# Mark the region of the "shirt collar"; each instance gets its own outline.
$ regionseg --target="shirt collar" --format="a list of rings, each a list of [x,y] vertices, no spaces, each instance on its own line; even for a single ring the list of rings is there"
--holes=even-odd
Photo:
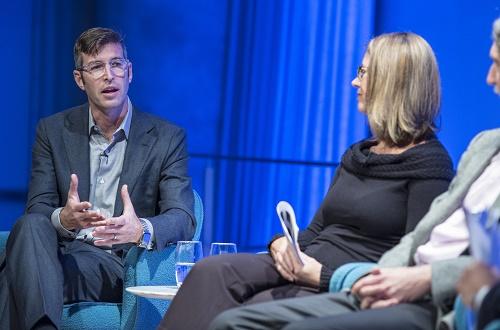
[[[126,139],[128,140],[129,133],[130,129],[132,115],[133,109],[130,99],[128,97],[127,102],[128,100],[128,106],[126,115],[122,122],[113,135],[117,132],[123,129]],[[89,126],[88,124],[89,130],[89,135],[91,135],[94,129],[95,129],[99,130],[93,118],[90,106],[89,107]]]

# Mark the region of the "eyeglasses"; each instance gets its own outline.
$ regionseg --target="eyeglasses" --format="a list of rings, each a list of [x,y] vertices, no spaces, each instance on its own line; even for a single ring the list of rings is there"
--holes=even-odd
[[[84,71],[90,74],[93,78],[97,79],[104,75],[106,68],[106,63],[99,61],[94,61],[96,62],[91,62],[85,65],[75,69],[79,71]],[[120,77],[124,77],[129,61],[123,58],[115,58],[108,63],[111,71],[115,76]]]
[[[360,65],[359,67],[358,65],[357,72],[357,78],[361,81],[367,72],[367,67],[366,67],[362,65]]]

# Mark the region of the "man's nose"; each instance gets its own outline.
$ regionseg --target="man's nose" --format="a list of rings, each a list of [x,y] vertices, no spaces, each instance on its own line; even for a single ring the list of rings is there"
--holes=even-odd
[[[497,83],[498,75],[497,69],[495,63],[492,63],[488,71],[486,82],[490,85],[494,85]]]
[[[114,74],[112,70],[111,71],[111,66],[110,64],[106,64],[104,70],[104,78],[109,80],[114,78]]]

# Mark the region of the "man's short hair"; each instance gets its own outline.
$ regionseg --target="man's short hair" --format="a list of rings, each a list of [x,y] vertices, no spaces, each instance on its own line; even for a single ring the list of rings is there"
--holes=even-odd
[[[496,19],[493,24],[493,31],[492,35],[493,39],[494,40],[498,50],[500,53],[500,17]]]
[[[74,56],[75,68],[80,68],[82,65],[82,54],[93,56],[97,55],[105,45],[112,43],[118,43],[122,46],[124,58],[127,59],[127,54],[126,47],[124,43],[123,38],[120,33],[108,28],[95,27],[87,30],[82,33],[78,38],[75,43],[74,48]]]
[[[421,37],[413,33],[402,32],[379,35],[368,44],[367,55],[371,57],[367,70],[366,111],[372,133],[379,139],[392,146],[404,146],[425,140],[433,136],[436,130],[435,120],[439,112],[441,97],[440,77],[437,62],[433,51],[429,44]]]

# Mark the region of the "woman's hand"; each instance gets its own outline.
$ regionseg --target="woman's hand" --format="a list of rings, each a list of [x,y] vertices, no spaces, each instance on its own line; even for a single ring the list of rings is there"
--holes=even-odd
[[[274,260],[276,268],[282,277],[283,277],[291,282],[295,282],[296,278],[294,274],[294,270],[297,265],[296,258],[287,238],[284,236],[275,240],[270,246],[270,253]]]
[[[292,246],[289,243],[287,237],[281,237],[273,242],[270,247],[271,254],[275,262],[275,265],[279,273],[286,279],[292,282],[296,282],[302,285],[318,288],[319,286],[321,269],[322,265],[315,259],[301,252],[299,252],[304,264],[302,265],[297,258]]]
[[[301,252],[299,252],[301,258],[304,264],[304,265],[298,264],[294,269],[294,274],[296,279],[295,281],[302,285],[317,288],[319,288],[320,284],[320,279],[322,264],[318,262],[315,258],[309,256]]]

